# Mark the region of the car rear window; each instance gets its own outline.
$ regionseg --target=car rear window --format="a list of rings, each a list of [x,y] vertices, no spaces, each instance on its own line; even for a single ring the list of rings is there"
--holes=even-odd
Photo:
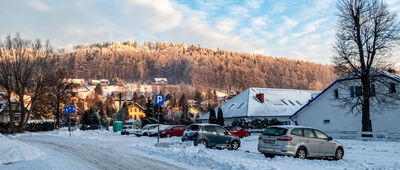
[[[187,129],[192,131],[196,131],[199,130],[199,126],[197,125],[190,125]]]
[[[262,135],[277,136],[281,136],[286,134],[287,133],[287,129],[283,128],[275,127],[271,127],[266,129],[262,132]]]

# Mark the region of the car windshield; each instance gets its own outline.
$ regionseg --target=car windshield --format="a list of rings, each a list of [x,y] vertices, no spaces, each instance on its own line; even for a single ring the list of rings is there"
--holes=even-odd
[[[280,136],[285,134],[287,133],[287,129],[283,128],[275,127],[271,127],[266,129],[262,132],[262,135],[276,136]]]
[[[190,125],[187,129],[192,131],[196,131],[199,130],[199,126],[197,125]]]

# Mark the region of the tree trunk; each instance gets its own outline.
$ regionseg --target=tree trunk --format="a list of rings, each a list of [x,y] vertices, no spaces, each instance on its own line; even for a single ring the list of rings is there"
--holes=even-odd
[[[7,91],[7,95],[8,107],[9,116],[10,122],[9,133],[13,134],[15,132],[14,127],[14,111],[12,109],[11,102],[12,104],[11,99],[11,91]]]
[[[363,98],[362,103],[362,131],[365,132],[372,132],[372,125],[370,117],[370,100],[371,96],[370,89],[370,83],[368,74],[363,74],[361,77],[362,86],[363,90],[362,97]],[[372,135],[368,135],[371,137],[372,137]]]
[[[18,132],[22,132],[20,133],[24,132],[25,125],[25,121],[26,113],[24,101],[24,94],[23,94],[18,97],[20,97],[19,101],[20,109],[21,116],[20,114],[20,119],[18,127]]]
[[[58,101],[57,100],[56,109],[55,115],[56,119],[56,123],[55,121],[56,125],[57,130],[59,127],[60,119],[59,110],[60,106],[60,102]]]

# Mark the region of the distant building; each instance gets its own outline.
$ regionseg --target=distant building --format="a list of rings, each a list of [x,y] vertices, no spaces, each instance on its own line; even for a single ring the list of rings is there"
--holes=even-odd
[[[264,88],[248,88],[225,103],[220,106],[222,110],[226,125],[230,125],[234,120],[239,119],[245,119],[246,121],[250,121],[254,119],[271,119],[276,118],[285,124],[295,124],[289,118],[294,112],[306,104],[312,97],[312,93],[319,93],[316,91],[304,90],[286,89]],[[209,112],[202,116],[197,120],[200,122],[208,122],[209,118]],[[217,112],[218,107],[214,109]]]
[[[295,112],[291,118],[300,125],[315,127],[322,130],[331,135],[339,135],[348,134],[348,136],[355,135],[360,135],[362,128],[362,113],[356,109],[354,113],[349,113],[349,108],[343,105],[343,101],[347,101],[350,99],[356,100],[362,94],[362,90],[360,80],[354,77],[348,77],[339,79],[334,82],[308,103]],[[395,97],[392,102],[396,106],[391,109],[383,110],[375,109],[380,106],[388,103],[376,103],[379,102],[377,98],[373,96],[370,101],[370,117],[372,124],[372,132],[379,133],[389,134],[388,138],[397,136],[396,139],[400,139],[400,105],[400,77],[394,74],[382,72],[372,77],[386,84],[376,83],[371,84],[371,93],[374,94],[389,96],[390,95]],[[359,136],[351,136],[354,137],[361,137]]]
[[[144,112],[145,109],[142,106],[135,102],[136,103],[131,104],[128,108],[129,116],[129,120],[138,120],[142,118],[142,117],[146,117],[146,115]]]
[[[67,81],[71,83],[73,83],[79,85],[84,85],[85,82],[84,79],[68,79]]]
[[[156,86],[157,85],[167,85],[168,83],[167,78],[154,78]]]
[[[0,122],[6,123],[10,122],[10,115],[9,115],[12,111],[14,114],[14,120],[15,124],[18,124],[21,118],[21,110],[26,108],[28,111],[30,108],[31,96],[25,95],[24,98],[24,103],[25,107],[23,108],[21,108],[19,104],[19,100],[18,96],[14,93],[11,93],[11,100],[10,105],[11,103],[11,108],[8,107],[9,104],[5,98],[7,94],[4,92],[2,92],[0,102]]]

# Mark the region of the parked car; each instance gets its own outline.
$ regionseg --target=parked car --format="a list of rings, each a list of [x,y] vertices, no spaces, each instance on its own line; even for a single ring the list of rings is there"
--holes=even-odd
[[[319,130],[307,127],[299,126],[281,125],[276,126],[271,126],[265,129],[259,137],[258,151],[262,153],[267,157],[273,157],[276,155],[284,155],[297,157],[302,159],[314,157],[319,158],[331,157],[337,160],[343,159],[344,153],[344,146],[339,141],[334,140],[323,132]]]
[[[121,135],[126,135],[133,134],[137,131],[140,130],[141,124],[141,122],[136,120],[128,120],[128,122],[127,120],[121,130]]]
[[[182,136],[187,126],[183,125],[171,125],[171,126],[160,132],[160,137],[165,137],[169,138],[173,136]]]
[[[142,129],[132,132],[137,136],[139,137],[142,136],[147,136],[149,135],[149,131],[152,130],[157,127],[157,124],[147,124],[149,125],[145,125]]]
[[[246,137],[251,135],[250,134],[247,129],[245,129],[235,126],[229,126],[224,128],[227,129],[230,133],[239,137],[240,138]]]
[[[219,148],[227,148],[231,150],[237,150],[240,146],[240,138],[235,135],[230,134],[227,130],[222,127],[218,125],[212,124],[193,124],[187,127],[182,137],[182,141],[194,141],[194,145],[203,144],[205,147],[210,148],[214,147]]]
[[[169,128],[173,125],[166,125],[160,124],[160,126],[158,130],[158,126],[155,126],[155,128],[148,130],[147,130],[146,134],[147,132],[147,136],[156,136],[158,135],[158,131],[159,129],[160,131],[160,135],[161,133],[161,132],[168,128]]]

